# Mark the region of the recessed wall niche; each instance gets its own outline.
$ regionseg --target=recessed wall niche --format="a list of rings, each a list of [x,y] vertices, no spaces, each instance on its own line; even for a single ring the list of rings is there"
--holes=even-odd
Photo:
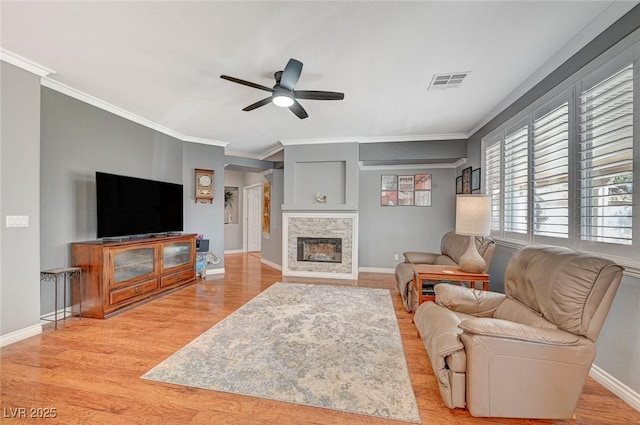
[[[294,196],[294,203],[305,205],[316,203],[316,196],[319,194],[326,194],[325,204],[345,204],[346,170],[346,161],[314,161],[312,162],[295,162],[295,169]]]
[[[238,187],[225,186],[224,199],[224,224],[238,224]]]

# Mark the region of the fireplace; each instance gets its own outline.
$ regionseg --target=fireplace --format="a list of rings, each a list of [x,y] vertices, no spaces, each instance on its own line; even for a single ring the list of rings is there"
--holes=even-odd
[[[351,212],[334,211],[318,212],[305,211],[303,212],[283,212],[283,239],[282,268],[283,276],[295,276],[346,279],[357,279],[358,271],[357,229],[358,230],[357,213]]]
[[[297,237],[297,261],[319,262],[338,263],[342,263],[342,238],[336,238],[302,237]]]

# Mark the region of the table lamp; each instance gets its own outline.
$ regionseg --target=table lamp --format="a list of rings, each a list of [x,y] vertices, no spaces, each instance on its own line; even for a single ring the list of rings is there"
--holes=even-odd
[[[469,244],[464,254],[460,257],[459,262],[460,269],[465,272],[474,273],[480,273],[484,271],[486,264],[482,256],[478,253],[475,242],[475,236],[487,236],[490,232],[491,202],[491,197],[484,195],[458,195],[456,199],[456,220],[455,233],[461,235],[469,235]]]

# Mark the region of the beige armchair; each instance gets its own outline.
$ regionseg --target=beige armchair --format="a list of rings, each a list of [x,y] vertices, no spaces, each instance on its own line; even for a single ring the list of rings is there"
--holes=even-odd
[[[468,408],[472,416],[565,419],[572,416],[595,356],[595,343],[609,310],[622,277],[623,268],[608,260],[560,247],[534,246],[519,250],[509,262],[505,275],[505,294],[483,291],[450,285],[435,285],[436,303],[426,302],[417,309],[414,320],[427,351],[445,403],[450,408]]]
[[[459,259],[467,249],[469,241],[469,236],[457,235],[452,231],[447,233],[442,237],[441,244],[441,252],[437,253],[410,251],[402,253],[406,261],[398,264],[395,271],[396,283],[402,299],[404,307],[410,312],[414,310],[415,304],[415,295],[412,286],[414,264],[431,264],[453,266],[457,266]],[[494,252],[495,244],[491,238],[485,237],[475,237],[476,247],[486,263],[485,272],[488,272]]]

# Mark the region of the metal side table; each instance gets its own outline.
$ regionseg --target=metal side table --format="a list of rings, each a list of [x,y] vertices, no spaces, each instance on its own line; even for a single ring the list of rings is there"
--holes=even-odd
[[[45,270],[40,272],[40,278],[41,282],[54,282],[54,288],[55,292],[54,297],[54,312],[41,317],[41,320],[52,321],[54,322],[54,329],[57,330],[58,316],[58,295],[59,297],[58,287],[59,281],[62,277],[63,291],[63,299],[62,303],[64,310],[61,319],[63,320],[74,315],[71,311],[71,315],[67,315],[66,301],[67,297],[67,283],[71,284],[71,280],[73,276],[77,276],[80,287],[79,312],[79,317],[82,318],[82,302],[84,289],[81,280],[81,267],[68,267]]]

